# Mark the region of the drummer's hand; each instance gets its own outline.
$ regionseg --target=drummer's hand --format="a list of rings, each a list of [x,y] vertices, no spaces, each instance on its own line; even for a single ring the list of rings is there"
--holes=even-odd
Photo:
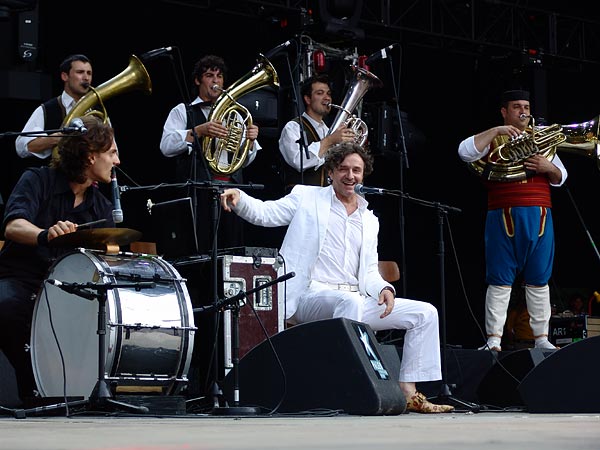
[[[68,221],[58,221],[55,225],[51,226],[48,230],[48,241],[49,241],[61,235],[67,234],[76,231],[77,227],[75,223]]]
[[[240,194],[239,190],[235,189],[226,189],[221,195],[221,204],[224,210],[230,212],[238,203],[240,198]]]

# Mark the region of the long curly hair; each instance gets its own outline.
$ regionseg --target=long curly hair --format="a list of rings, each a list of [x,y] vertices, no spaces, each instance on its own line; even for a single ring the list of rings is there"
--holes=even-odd
[[[60,140],[58,144],[58,156],[52,160],[51,166],[63,172],[69,181],[80,183],[86,182],[85,170],[90,166],[90,154],[95,152],[102,153],[107,151],[111,148],[114,138],[114,132],[111,126],[105,123],[95,116],[88,115],[81,118],[87,131],[83,133],[65,135]]]

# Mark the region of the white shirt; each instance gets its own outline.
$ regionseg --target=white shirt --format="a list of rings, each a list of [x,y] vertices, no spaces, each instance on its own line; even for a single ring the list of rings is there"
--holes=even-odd
[[[52,152],[52,147],[46,149],[41,152],[37,153],[30,152],[28,149],[28,143],[39,136],[48,136],[48,133],[41,133],[46,129],[45,126],[44,110],[41,104],[34,111],[25,125],[22,131],[25,132],[40,132],[38,136],[18,136],[15,142],[16,152],[21,158],[25,158],[33,156],[43,159],[50,156]],[[70,113],[76,103],[74,99],[64,91],[63,91],[60,97],[60,100],[65,109],[67,115]]]
[[[358,269],[360,261],[360,251],[362,240],[362,214],[367,205],[367,201],[359,195],[358,199],[359,209],[348,215],[345,207],[333,193],[332,198],[331,211],[323,244],[312,272],[312,278],[318,281],[330,283],[341,283],[358,284]]]
[[[319,157],[320,141],[314,142],[308,145],[309,158],[307,158],[303,150],[298,142],[300,138],[301,132],[300,124],[293,120],[287,122],[282,130],[279,141],[279,149],[286,163],[295,169],[300,173],[300,162],[302,157],[302,163],[304,170],[312,167],[315,171],[325,163],[325,158]],[[303,113],[303,117],[307,119],[315,129],[320,139],[326,137],[329,131],[329,127],[323,122],[318,122],[307,114]]]

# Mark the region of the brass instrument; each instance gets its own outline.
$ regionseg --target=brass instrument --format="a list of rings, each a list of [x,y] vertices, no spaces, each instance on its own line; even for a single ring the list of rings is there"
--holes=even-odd
[[[279,87],[279,80],[276,70],[265,56],[260,55],[255,67],[226,90],[219,88],[216,84],[213,88],[222,90],[222,94],[212,106],[207,121],[219,120],[228,130],[228,136],[224,139],[209,137],[204,137],[202,143],[204,155],[212,171],[218,174],[230,175],[242,167],[246,159],[252,143],[246,136],[247,129],[253,124],[252,117],[248,109],[236,100],[246,94],[266,86]],[[220,158],[226,151],[228,164],[224,165]]]
[[[600,171],[600,146],[598,140],[600,116],[597,116],[592,120],[578,124],[563,125],[555,124],[548,126],[536,126],[531,116],[532,123],[520,136],[514,139],[510,139],[506,136],[500,136],[494,139],[490,153],[482,159],[469,163],[469,167],[477,174],[490,181],[518,181],[526,179],[529,175],[524,166],[524,160],[536,154],[540,154],[550,161],[554,158],[557,150],[565,151],[589,157],[594,158]]]
[[[365,69],[353,66],[354,76],[343,100],[341,105],[337,105],[330,103],[328,105],[339,110],[334,120],[329,129],[329,134],[333,133],[337,128],[343,124],[354,131],[355,135],[355,142],[363,147],[368,137],[368,128],[364,121],[352,114],[358,104],[370,88],[375,87],[382,87],[382,82],[378,77]]]
[[[131,55],[129,59],[129,63],[126,69],[114,77],[95,88],[90,86],[90,91],[79,100],[63,121],[63,127],[67,126],[73,118],[88,115],[94,115],[99,117],[106,124],[108,120],[108,116],[103,101],[119,94],[134,90],[141,90],[148,94],[152,94],[152,86],[150,77],[145,67],[138,57]],[[53,158],[58,158],[58,150],[56,146],[53,150]],[[95,109],[97,103],[102,108],[100,110]]]

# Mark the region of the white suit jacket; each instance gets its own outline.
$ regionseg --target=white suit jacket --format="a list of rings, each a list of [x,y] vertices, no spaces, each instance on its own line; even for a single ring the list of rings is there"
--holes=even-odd
[[[240,217],[253,224],[267,227],[288,226],[280,252],[284,259],[286,273],[294,272],[295,276],[287,281],[286,292],[286,320],[296,312],[299,297],[310,287],[312,271],[326,236],[332,200],[334,194],[331,186],[325,187],[296,185],[288,195],[276,201],[261,201],[241,192],[240,200],[234,210]],[[360,294],[377,299],[380,292],[386,286],[391,286],[379,275],[377,246],[378,242],[379,223],[377,218],[370,210],[365,209],[362,215],[362,241],[358,276]],[[279,292],[284,292],[280,287]]]

